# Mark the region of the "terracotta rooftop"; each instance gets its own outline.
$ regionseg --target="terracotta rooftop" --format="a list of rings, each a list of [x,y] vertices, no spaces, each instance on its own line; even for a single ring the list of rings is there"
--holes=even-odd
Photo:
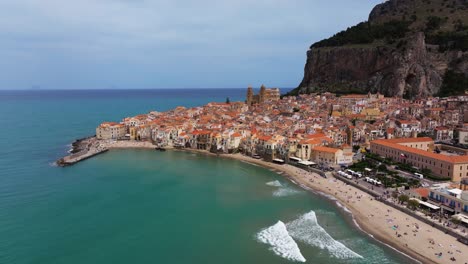
[[[403,143],[416,143],[433,141],[433,139],[429,137],[420,137],[416,138],[399,138],[384,140],[385,141],[396,144]],[[378,141],[380,140],[375,140]]]
[[[397,144],[400,143],[421,142],[425,142],[428,140],[415,141],[411,141],[407,137],[407,142],[403,141],[406,139],[403,139],[377,140],[371,141],[371,144],[376,144],[385,146],[415,154],[431,158],[448,162],[457,163],[468,163],[468,155],[460,156],[449,156],[441,154],[437,154],[430,151],[425,151],[420,149],[408,147],[403,145]],[[419,139],[424,139],[423,137]],[[414,140],[415,138],[411,138]],[[427,139],[429,138],[424,138]]]
[[[316,146],[318,147],[314,147],[313,150],[316,151],[331,153],[335,153],[339,151],[340,149],[326,147],[320,146]]]
[[[411,190],[417,193],[422,197],[426,197],[427,198],[429,194],[429,189],[427,188],[419,188]]]

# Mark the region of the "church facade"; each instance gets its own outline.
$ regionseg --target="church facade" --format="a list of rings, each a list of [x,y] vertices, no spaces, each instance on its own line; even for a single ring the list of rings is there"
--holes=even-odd
[[[270,101],[278,101],[280,98],[280,92],[279,88],[266,88],[263,84],[260,89],[260,92],[256,95],[254,94],[253,89],[250,85],[247,89],[246,103],[250,106],[256,104],[261,104]]]

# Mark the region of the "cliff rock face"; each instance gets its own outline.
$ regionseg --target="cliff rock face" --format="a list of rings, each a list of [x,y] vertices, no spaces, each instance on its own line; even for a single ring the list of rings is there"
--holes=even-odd
[[[437,94],[442,84],[444,75],[447,69],[453,69],[459,72],[467,73],[468,67],[468,52],[450,50],[441,52],[438,46],[425,44],[426,35],[422,32],[421,23],[412,23],[404,37],[399,39],[390,45],[384,41],[377,41],[363,45],[355,44],[324,46],[314,47],[315,43],[307,53],[307,60],[304,71],[304,77],[298,88],[298,93],[307,93],[328,91],[332,92],[353,93],[379,92],[387,96],[400,96],[410,98],[419,98]],[[391,0],[376,6],[370,15],[369,24],[386,22],[390,20],[387,14],[400,9],[406,10],[419,7],[414,4],[417,0]]]
[[[407,46],[399,49],[385,46],[369,47],[337,47],[310,49],[307,54],[307,62],[305,68],[304,78],[299,87],[302,93],[306,93],[322,91],[343,92],[379,92],[389,96],[402,96],[406,94],[422,97],[437,93],[442,82],[442,78],[447,66],[442,61],[442,66],[437,69],[434,65],[432,55],[427,53],[423,33],[418,33],[408,39]]]

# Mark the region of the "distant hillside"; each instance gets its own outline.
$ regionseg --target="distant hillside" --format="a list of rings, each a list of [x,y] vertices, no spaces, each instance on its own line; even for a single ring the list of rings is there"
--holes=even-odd
[[[303,79],[300,86],[287,94],[294,95],[301,93],[321,92],[326,91],[346,93],[351,92],[365,93],[378,91],[388,96],[400,96],[408,98],[414,98],[432,95],[451,95],[464,93],[467,87],[459,84],[468,83],[468,0],[390,0],[376,6],[371,12],[368,20],[338,33],[331,37],[312,44],[308,52]]]

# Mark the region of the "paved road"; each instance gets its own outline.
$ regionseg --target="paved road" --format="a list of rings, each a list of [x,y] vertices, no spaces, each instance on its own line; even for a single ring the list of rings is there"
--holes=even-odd
[[[391,171],[397,172],[399,175],[409,179],[409,178],[416,179],[414,178],[418,179],[414,176],[414,174],[404,171],[400,170],[398,170],[394,168],[396,166],[388,166],[387,164],[387,169]],[[419,181],[424,185],[422,186],[428,187],[436,183],[436,182],[433,181],[429,179],[425,178]]]

